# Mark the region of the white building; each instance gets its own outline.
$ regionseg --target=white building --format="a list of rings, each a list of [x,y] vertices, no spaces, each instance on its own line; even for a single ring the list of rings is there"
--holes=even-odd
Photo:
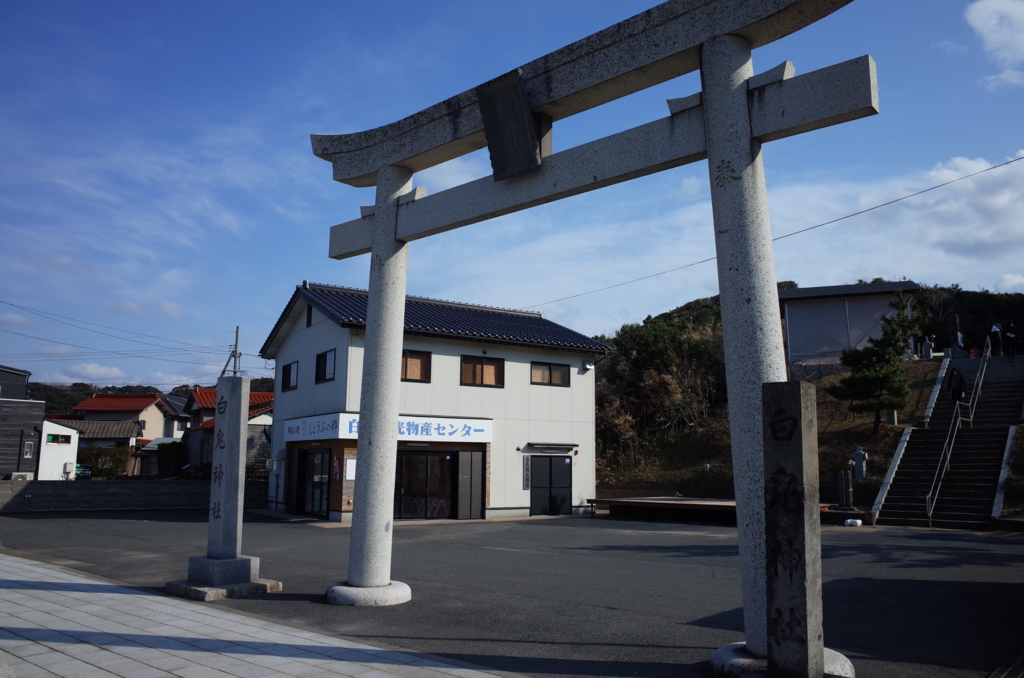
[[[502,309],[407,296],[406,306],[395,504],[395,518],[482,518],[582,512],[595,489],[594,360],[612,349],[606,345],[543,318],[539,313]],[[277,361],[273,439],[274,471],[270,484],[270,504],[281,510],[344,521],[350,520],[355,475],[366,302],[366,291],[305,282],[297,288],[260,352],[263,358]]]
[[[77,458],[80,432],[76,429],[45,418],[42,424],[42,439],[43,443],[40,449],[39,463],[36,480],[73,480],[75,475],[74,469]]]

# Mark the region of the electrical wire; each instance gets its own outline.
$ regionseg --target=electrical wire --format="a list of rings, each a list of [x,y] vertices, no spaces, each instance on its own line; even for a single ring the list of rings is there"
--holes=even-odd
[[[804,233],[882,208],[987,172],[1002,167],[1024,160],[1024,155],[1010,160],[930,187],[856,212],[806,228],[773,238],[773,242]],[[588,295],[631,284],[716,260],[718,257],[710,257],[681,266],[627,281],[549,301],[522,307],[523,310],[535,308]]]
[[[0,299],[1,303],[50,320],[73,327],[121,340],[168,349],[175,348],[167,346],[114,335],[75,324],[67,321],[71,320],[121,332],[129,332],[122,329],[89,322],[34,309]],[[198,349],[212,348],[175,340],[169,341]],[[154,335],[138,334],[136,336],[145,336],[150,338],[163,339]]]
[[[126,357],[139,358],[187,364],[191,364],[209,366],[209,363],[201,363],[189,361],[184,361],[165,358],[147,356],[115,351],[109,351],[110,354],[120,355]],[[6,333],[33,339],[89,350],[95,350],[90,347],[86,347],[74,344],[38,337],[0,328],[0,332]]]

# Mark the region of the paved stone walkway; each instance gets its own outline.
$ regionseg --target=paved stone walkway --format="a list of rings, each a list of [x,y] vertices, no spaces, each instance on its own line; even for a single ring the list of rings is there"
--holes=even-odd
[[[53,676],[84,678],[115,676],[130,678],[182,677],[191,678],[288,676],[310,678],[345,676],[364,678],[492,678],[490,674],[309,632],[237,614],[219,607],[166,597],[152,592],[106,583],[60,566],[0,555],[0,664],[7,664],[18,678]]]

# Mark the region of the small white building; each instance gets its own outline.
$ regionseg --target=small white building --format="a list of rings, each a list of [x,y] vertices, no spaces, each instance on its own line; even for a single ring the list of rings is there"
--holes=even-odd
[[[38,469],[36,479],[41,480],[73,480],[75,475],[74,469],[77,458],[80,432],[76,429],[45,418],[42,425],[42,444],[40,450]],[[66,466],[70,462],[70,467]]]
[[[395,519],[482,518],[582,512],[595,490],[595,358],[612,350],[602,343],[542,318],[541,314],[407,296],[398,432]],[[281,511],[349,521],[358,462],[356,456],[367,293],[363,290],[303,282],[295,291],[259,355],[276,362],[270,503]]]

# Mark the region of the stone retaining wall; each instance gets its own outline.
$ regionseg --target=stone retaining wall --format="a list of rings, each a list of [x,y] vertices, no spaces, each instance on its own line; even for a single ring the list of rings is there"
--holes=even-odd
[[[209,508],[210,480],[103,480],[81,481],[8,481],[0,481],[0,513],[25,513],[51,511],[124,510],[137,509]],[[267,481],[247,481],[245,487],[245,508],[267,508],[268,485]]]

